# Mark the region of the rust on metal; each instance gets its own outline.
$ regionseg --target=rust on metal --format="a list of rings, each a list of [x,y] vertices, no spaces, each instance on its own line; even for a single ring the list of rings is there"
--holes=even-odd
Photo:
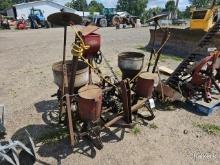
[[[138,96],[140,97],[151,98],[152,96],[152,95],[154,88],[154,84],[158,76],[156,75],[158,74],[148,73],[150,72],[147,72],[140,74],[138,78],[137,77],[136,87],[135,91]]]
[[[66,100],[66,105],[68,120],[68,124],[70,136],[71,145],[74,146],[76,142],[75,140],[75,136],[76,136],[73,129],[73,120],[71,110],[71,105],[69,93],[68,83],[67,70],[65,63],[63,67],[64,77],[64,93],[66,97],[65,96]]]
[[[75,82],[74,86],[77,87],[81,87],[86,84],[87,84],[89,80],[88,71],[88,65],[82,61],[78,61],[78,64],[76,74]],[[57,86],[61,88],[62,88],[63,70],[62,65],[62,61],[55,63],[52,66],[53,73],[54,77],[54,81]],[[72,61],[70,60],[66,61],[65,62],[67,69],[68,80],[70,80],[71,74],[71,69]]]
[[[91,58],[97,54],[97,53],[100,49],[101,40],[101,36],[100,35],[95,33],[93,33],[83,36],[82,37],[83,41],[84,39],[85,45],[88,45],[89,47],[89,49],[87,50],[85,50],[84,54],[83,54],[85,58]]]
[[[131,113],[138,111],[139,109],[145,106],[145,102],[149,99],[146,98],[142,100],[133,106],[131,108]],[[111,120],[109,122],[105,123],[104,127],[109,127],[118,121],[124,118],[124,117],[123,113],[120,113],[120,114]]]
[[[102,109],[102,91],[98,86],[94,85],[87,85],[79,89],[78,94],[79,92],[79,97],[78,101],[79,111],[80,118],[84,121],[95,121],[99,119],[101,115]]]
[[[121,97],[122,95],[122,101],[124,114],[124,118],[126,122],[127,124],[128,122],[128,124],[132,122],[131,115],[131,92],[129,84],[127,81],[121,81],[120,85],[122,94]]]

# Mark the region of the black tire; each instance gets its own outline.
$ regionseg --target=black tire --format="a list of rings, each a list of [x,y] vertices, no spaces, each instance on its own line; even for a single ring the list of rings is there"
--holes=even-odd
[[[107,19],[103,18],[102,17],[99,21],[99,26],[102,27],[107,27]]]
[[[39,27],[39,26],[36,20],[33,21],[34,27],[34,29],[38,29]]]
[[[50,28],[51,27],[49,22],[48,21],[45,21],[44,25],[45,23],[45,28]]]

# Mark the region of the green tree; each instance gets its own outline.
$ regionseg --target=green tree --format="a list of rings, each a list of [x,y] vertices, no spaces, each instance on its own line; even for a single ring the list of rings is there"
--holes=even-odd
[[[98,3],[96,0],[92,0],[89,4],[88,8],[89,12],[93,14],[94,12],[98,12],[102,13],[104,9],[104,5],[102,3]]]
[[[166,10],[170,13],[168,14],[171,14],[171,19],[175,18],[174,17],[174,14],[176,10],[176,8],[175,1],[173,0],[169,0],[171,1],[167,1],[167,3],[165,5]]]
[[[21,3],[25,2],[38,1],[36,0],[0,0],[0,10],[4,10],[11,7],[12,5]]]
[[[72,0],[72,1],[65,4],[65,6],[72,8],[79,11],[87,11],[88,9],[88,5],[86,0]]]
[[[135,16],[139,16],[139,17],[143,15],[144,12],[148,2],[148,0],[118,0],[117,5],[117,11],[126,11],[131,14]]]
[[[186,6],[186,8],[184,12],[183,13],[183,18],[190,18],[191,16],[191,12],[192,6]]]
[[[159,7],[155,7],[157,8],[151,8],[147,10],[145,10],[141,18],[141,22],[144,23],[146,23],[146,20],[151,19],[149,18],[153,17],[153,12],[157,13],[157,14],[161,13],[163,9]]]
[[[0,5],[0,11],[5,9],[8,8],[13,4],[11,0],[1,0]]]
[[[146,9],[145,15],[146,19],[151,19],[149,18],[153,17],[153,12],[157,13],[155,14],[160,14],[161,13],[163,9],[159,7],[155,7],[157,8],[151,8],[147,10]]]
[[[200,8],[205,8],[209,6],[212,2],[212,0],[189,0],[189,1],[192,5],[193,7]]]

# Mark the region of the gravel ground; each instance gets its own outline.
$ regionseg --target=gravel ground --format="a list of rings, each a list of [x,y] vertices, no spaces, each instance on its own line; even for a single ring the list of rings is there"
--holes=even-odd
[[[67,138],[56,143],[48,144],[39,143],[36,145],[37,157],[40,160],[35,164],[48,164],[53,165],[60,164],[64,165],[71,164],[114,164],[127,165],[131,164],[144,165],[148,164],[155,165],[166,165],[179,164],[183,165],[196,164],[212,165],[213,164],[220,164],[220,135],[211,135],[196,127],[194,123],[210,123],[220,125],[220,111],[215,111],[211,116],[200,116],[180,107],[178,103],[178,107],[173,110],[160,109],[155,112],[156,117],[153,121],[147,122],[139,121],[136,129],[139,132],[135,134],[134,131],[112,128],[112,134],[108,131],[103,133],[102,139],[104,143],[104,147],[100,152],[87,142],[83,141],[73,148],[70,147]],[[55,114],[54,111],[57,110],[57,102],[55,98],[49,97],[56,92],[57,88],[53,81],[53,77],[51,67],[53,63],[62,60],[63,28],[55,28],[53,29],[26,30],[24,31],[0,31],[0,103],[6,104],[5,125],[7,129],[7,134],[6,138],[18,137],[24,129],[29,130],[32,136],[36,139],[47,132],[53,130],[56,126],[50,123],[50,116]],[[127,29],[117,30],[110,28],[103,28],[98,31],[102,36],[102,50],[105,55],[110,61],[115,70],[118,72],[117,63],[117,54],[123,51],[141,51],[136,48],[142,47],[148,43],[149,35],[148,28]],[[173,69],[178,65],[179,61],[167,57],[162,59],[160,63]],[[71,44],[74,40],[73,30],[69,28],[68,33],[67,52],[69,60],[71,57]],[[145,52],[147,58],[149,54]]]

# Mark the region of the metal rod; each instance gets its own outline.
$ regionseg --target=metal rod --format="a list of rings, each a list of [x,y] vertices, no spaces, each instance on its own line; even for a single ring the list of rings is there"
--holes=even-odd
[[[63,52],[63,65],[65,63],[66,53],[66,40],[67,30],[67,26],[64,26],[64,39]]]
[[[78,66],[78,56],[74,54],[73,55],[71,68],[71,72],[70,85],[69,92],[71,96],[74,92],[75,79]],[[76,34],[75,42],[78,46],[80,44],[80,40],[77,36]],[[81,35],[81,33],[78,34]]]
[[[70,136],[71,145],[74,146],[76,142],[75,138],[76,136],[76,135],[73,129],[73,122],[71,108],[71,103],[69,93],[69,87],[68,80],[67,71],[66,64],[63,65],[64,83],[64,93],[66,96],[66,103],[67,113],[68,121],[68,125]]]
[[[165,33],[164,37],[161,43],[161,47],[156,55],[156,58],[152,72],[153,73],[155,73],[158,63],[158,62],[160,58],[161,52],[164,45],[169,37],[170,33],[169,34],[168,28]]]
[[[66,40],[67,30],[67,26],[64,26],[64,36],[63,51],[63,60],[62,65],[63,67],[65,63],[66,53]],[[59,104],[61,105],[59,105],[60,107],[59,118],[59,122],[61,122],[61,115],[64,111],[63,100],[62,98]],[[61,91],[63,97],[64,95],[64,69],[63,71],[62,87]]]
[[[124,116],[123,113],[120,113],[120,114],[108,122],[104,125],[103,130],[105,127],[109,127],[121,119],[125,117]],[[144,106],[146,101],[149,99],[146,98],[144,99],[135,105],[131,107],[131,112],[136,112],[136,111]]]
[[[151,52],[149,61],[147,71],[148,73],[151,65],[151,63],[153,56],[153,55],[155,52],[154,45],[155,47],[155,41],[156,35],[157,25],[159,24],[155,23],[154,35],[153,40]]]

